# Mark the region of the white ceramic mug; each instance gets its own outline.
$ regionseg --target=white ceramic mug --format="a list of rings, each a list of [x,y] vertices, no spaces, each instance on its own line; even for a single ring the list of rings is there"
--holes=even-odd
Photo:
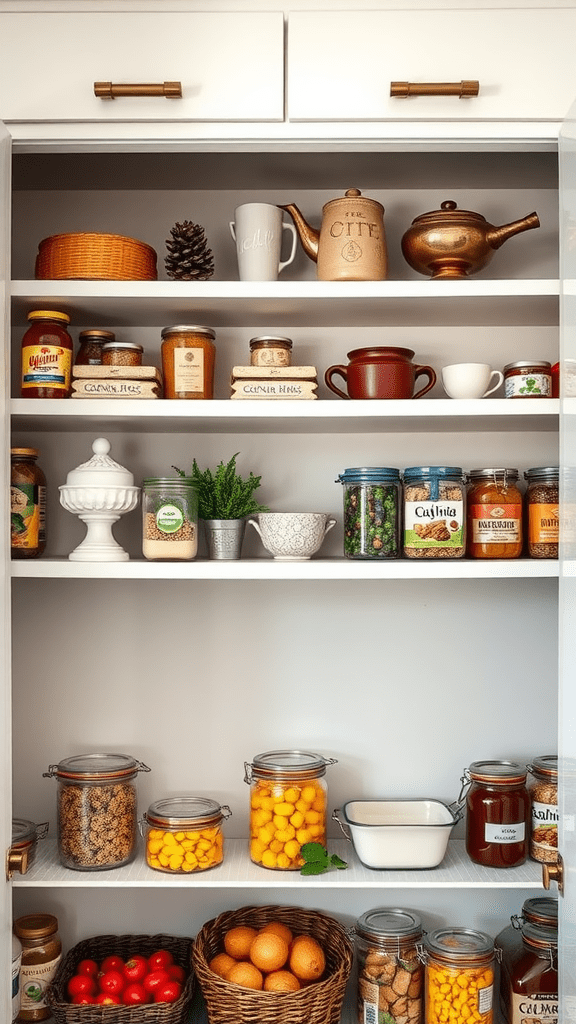
[[[237,207],[235,211],[235,220],[230,222],[230,230],[236,244],[240,281],[272,281],[277,279],[279,273],[294,260],[298,241],[296,230],[293,223],[283,223],[283,212],[278,206],[262,203],[248,203]],[[287,260],[281,261],[282,238],[284,229],[292,233],[292,249]]]
[[[503,382],[503,373],[498,370],[492,370],[490,364],[480,363],[459,363],[444,366],[441,371],[443,387],[449,397],[456,399],[474,399],[484,397],[493,393]],[[492,380],[496,381],[493,385]]]

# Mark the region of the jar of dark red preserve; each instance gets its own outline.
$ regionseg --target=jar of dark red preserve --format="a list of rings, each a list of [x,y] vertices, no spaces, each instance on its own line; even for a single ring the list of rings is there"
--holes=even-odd
[[[511,1019],[511,973],[513,965],[518,963],[523,947],[523,941],[522,930],[526,924],[530,924],[533,928],[545,930],[544,935],[551,929],[557,930],[558,920],[558,902],[556,897],[547,896],[529,898],[524,901],[520,915],[513,915],[510,919],[510,924],[503,929],[495,938],[495,948],[499,950],[500,968],[500,1005],[504,1021]]]
[[[526,787],[527,768],[518,763],[509,761],[490,760],[473,762],[463,774],[463,793],[468,783],[466,795],[466,848],[471,860],[480,865],[499,868],[511,868],[523,864],[528,856],[530,828],[530,798]]]
[[[555,1024],[559,1021],[558,992],[558,933],[555,927],[538,927],[526,922],[522,927],[521,936],[521,947],[511,958],[510,966],[509,985],[506,1001],[506,1021],[510,1024],[540,1024],[544,1021]]]

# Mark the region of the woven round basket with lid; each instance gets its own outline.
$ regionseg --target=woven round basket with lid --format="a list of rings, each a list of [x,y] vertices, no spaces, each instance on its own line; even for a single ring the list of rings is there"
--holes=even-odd
[[[50,236],[41,241],[36,259],[35,274],[36,279],[126,280],[157,280],[157,255],[154,249],[144,242],[121,235],[93,233],[68,233]]]

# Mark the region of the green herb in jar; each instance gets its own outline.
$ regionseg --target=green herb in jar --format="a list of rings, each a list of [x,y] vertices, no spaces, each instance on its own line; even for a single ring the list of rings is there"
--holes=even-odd
[[[397,488],[393,485],[383,484],[359,485],[346,488],[344,499],[344,553],[350,557],[379,557],[384,558],[399,557],[398,527]]]

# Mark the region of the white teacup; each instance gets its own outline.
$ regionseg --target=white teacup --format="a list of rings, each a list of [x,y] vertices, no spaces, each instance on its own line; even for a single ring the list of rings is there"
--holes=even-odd
[[[266,512],[247,520],[256,529],[266,550],[277,560],[307,560],[318,551],[328,531],[337,523],[333,516],[324,513]]]
[[[475,399],[485,397],[493,393],[503,382],[504,378],[502,372],[498,370],[492,370],[490,364],[480,363],[458,363],[444,366],[441,372],[443,386],[448,396],[454,399]],[[492,380],[496,381],[493,385]]]
[[[240,281],[272,281],[277,279],[279,273],[294,260],[298,241],[296,230],[293,224],[283,222],[283,211],[277,206],[264,203],[250,203],[241,205],[235,209],[235,221],[229,223],[231,233],[236,243]],[[282,237],[284,229],[292,234],[292,246],[290,254],[285,261],[281,260]]]

